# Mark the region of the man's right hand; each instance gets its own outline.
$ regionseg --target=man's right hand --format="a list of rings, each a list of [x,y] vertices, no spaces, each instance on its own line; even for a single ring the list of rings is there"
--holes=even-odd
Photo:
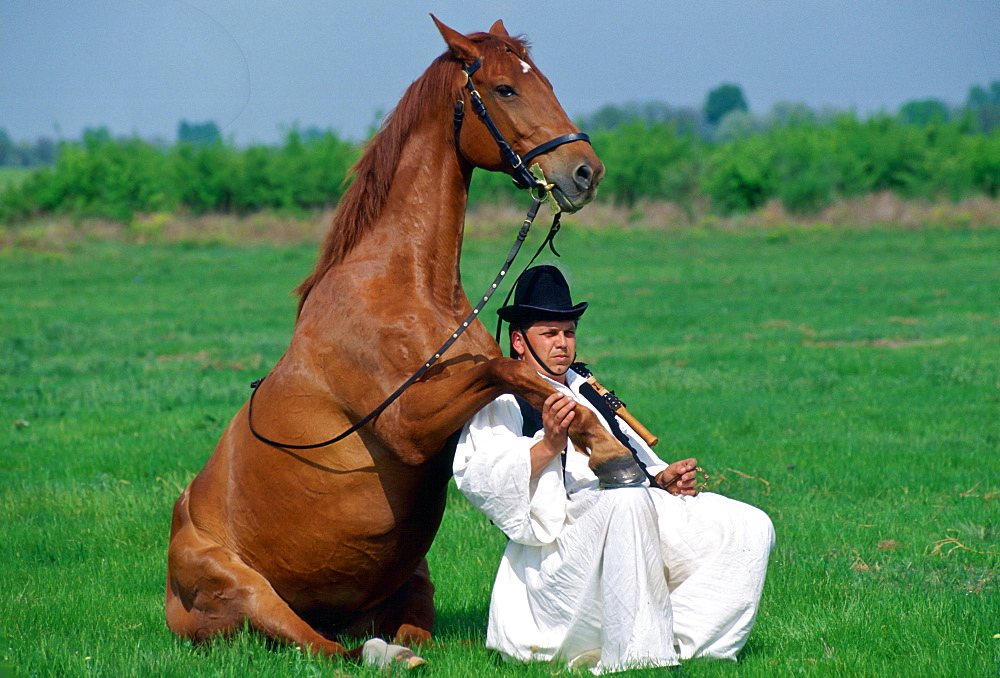
[[[551,460],[566,450],[568,439],[568,429],[575,416],[576,400],[558,391],[549,395],[545,401],[542,410],[542,420],[544,432],[543,438],[531,448],[531,468],[533,477],[546,467]]]

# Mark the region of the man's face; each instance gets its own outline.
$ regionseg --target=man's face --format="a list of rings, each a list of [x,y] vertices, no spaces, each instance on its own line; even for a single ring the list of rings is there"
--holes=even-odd
[[[512,348],[520,357],[541,373],[548,374],[538,363],[535,357],[525,344],[525,334],[538,357],[551,371],[560,376],[565,374],[576,355],[576,320],[542,320],[533,323],[521,331],[514,331],[511,336]]]

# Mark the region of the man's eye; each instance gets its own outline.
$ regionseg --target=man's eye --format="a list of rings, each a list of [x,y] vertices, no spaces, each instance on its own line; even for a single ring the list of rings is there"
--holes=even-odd
[[[516,92],[513,87],[505,84],[495,86],[495,90],[502,98],[509,98],[515,96]]]

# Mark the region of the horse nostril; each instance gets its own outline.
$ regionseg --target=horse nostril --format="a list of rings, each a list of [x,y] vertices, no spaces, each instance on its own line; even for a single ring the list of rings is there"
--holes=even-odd
[[[582,164],[577,169],[574,176],[574,180],[580,190],[586,190],[590,187],[593,176],[593,171],[588,164]]]

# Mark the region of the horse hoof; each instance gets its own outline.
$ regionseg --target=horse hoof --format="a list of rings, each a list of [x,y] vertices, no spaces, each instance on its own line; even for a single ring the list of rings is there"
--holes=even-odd
[[[363,660],[366,665],[382,668],[400,667],[410,670],[423,666],[428,662],[405,646],[388,643],[380,638],[372,638],[363,644]]]
[[[413,670],[426,665],[428,663],[423,658],[416,655],[412,655],[402,664],[406,670]]]
[[[647,479],[645,474],[634,458],[629,455],[620,455],[602,463],[593,469],[599,480],[599,489],[606,489],[642,486]]]

